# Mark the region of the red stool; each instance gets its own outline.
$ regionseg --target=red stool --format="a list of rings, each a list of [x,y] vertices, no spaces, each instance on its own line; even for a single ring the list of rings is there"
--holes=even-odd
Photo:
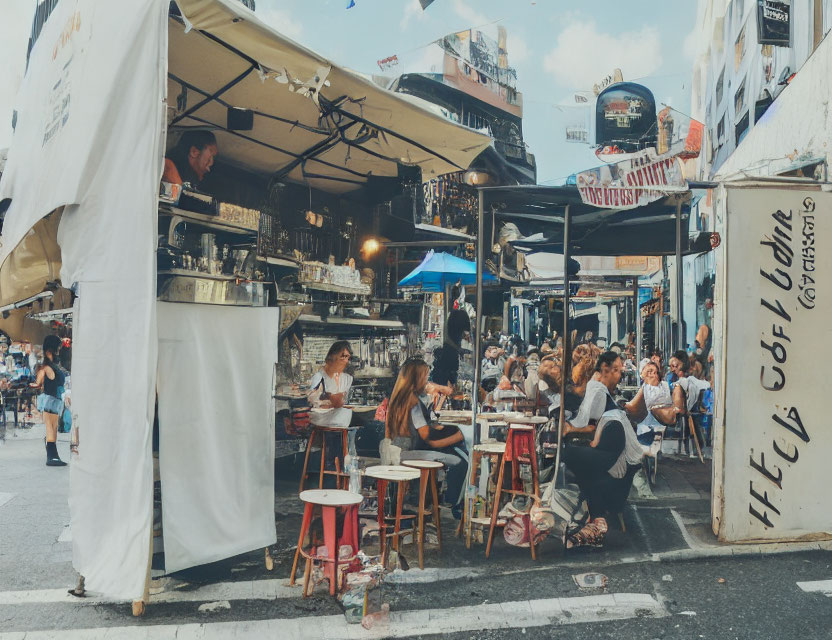
[[[378,519],[381,557],[385,559],[386,543],[387,537],[393,537],[393,548],[398,551],[402,516],[403,502],[404,495],[407,491],[410,481],[418,480],[421,474],[418,470],[398,465],[378,465],[364,469],[365,477],[375,478],[377,482],[378,510]],[[394,516],[395,520],[393,533],[388,535],[384,512],[384,505],[387,488],[390,482],[396,483],[397,489],[397,502]]]
[[[501,458],[497,483],[489,530],[488,540],[486,548],[486,558],[490,553],[494,530],[497,524],[497,519],[500,508],[500,500],[502,493],[529,496],[539,501],[539,484],[535,438],[535,427],[517,424],[511,424],[509,428],[506,445],[505,455]],[[524,491],[519,469],[519,464],[530,464],[534,491],[530,493]],[[511,462],[512,484],[512,489],[502,489],[506,461]],[[536,559],[536,554],[534,541],[529,531],[530,548],[532,559]]]
[[[437,461],[413,459],[401,461],[402,466],[417,469],[420,473],[420,480],[418,514],[417,539],[420,569],[424,569],[423,557],[424,537],[424,519],[426,512],[425,505],[428,485],[429,483],[432,495],[431,515],[432,522],[436,529],[438,546],[441,552],[441,527],[438,496],[437,479],[438,470],[444,468],[444,464]]]
[[[290,585],[294,585],[299,555],[306,559],[303,587],[303,597],[308,596],[308,587],[313,560],[324,563],[325,571],[330,583],[330,594],[335,596],[338,579],[338,564],[348,565],[359,551],[358,507],[363,500],[362,495],[342,490],[308,490],[300,493],[300,498],[305,504],[303,518],[290,578]],[[317,505],[322,511],[324,542],[327,552],[327,557],[316,556],[315,540],[310,541],[312,547],[308,551],[302,547],[308,533],[314,510]],[[341,536],[337,536],[336,525],[337,509],[343,509],[345,517]],[[342,545],[349,545],[352,550],[349,558],[339,558],[339,552]]]

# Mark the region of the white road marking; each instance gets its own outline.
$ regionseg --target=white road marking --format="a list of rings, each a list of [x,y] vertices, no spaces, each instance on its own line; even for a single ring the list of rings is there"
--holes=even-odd
[[[701,547],[702,545],[695,541],[688,531],[680,514],[675,509],[671,509],[670,512],[677,524],[682,534],[683,538],[690,549],[696,549]]]
[[[13,493],[6,493],[0,492],[0,507],[1,507],[13,499],[17,494]]]
[[[223,582],[192,588],[190,584],[167,580],[163,589],[157,592],[151,591],[150,605],[161,602],[200,602],[220,600],[268,600],[297,597],[300,592],[299,587],[289,587],[287,579],[266,579],[258,580]],[[80,599],[69,595],[65,589],[46,589],[42,590],[16,591],[0,592],[0,605],[10,605],[48,603],[68,603],[87,605],[124,602],[126,601],[102,597],[90,592],[87,598]],[[412,569],[406,572],[396,571],[386,577],[386,581],[391,584],[417,584],[450,580],[480,576],[484,571],[471,569],[457,569],[429,568],[424,570]],[[59,541],[63,541],[63,533]]]
[[[72,542],[72,534],[70,525],[66,525],[57,539],[57,542]]]
[[[457,607],[445,609],[431,609],[390,613],[388,623],[380,622],[367,631],[360,625],[348,624],[342,615],[305,617],[301,618],[197,624],[109,627],[60,631],[61,640],[93,640],[118,638],[122,640],[153,640],[176,637],[205,640],[230,638],[302,638],[306,640],[406,638],[419,635],[487,630],[558,626],[645,617],[667,617],[667,611],[650,594],[624,593],[570,598],[557,598]],[[53,640],[55,631],[26,631],[25,640]],[[19,640],[23,633],[0,633],[0,640]]]
[[[296,597],[300,595],[300,588],[286,586],[284,580],[270,579],[263,580],[216,583],[188,590],[168,590],[152,596],[149,604],[173,602],[199,602],[223,600],[269,600]],[[51,589],[47,590],[17,591],[0,592],[0,605],[11,605],[45,603],[69,603],[87,605],[126,602],[122,600],[100,597],[91,593],[87,598],[79,598],[69,595],[66,589]]]
[[[820,581],[797,582],[798,587],[805,592],[812,593],[821,593],[826,596],[832,598],[832,580],[822,580]]]

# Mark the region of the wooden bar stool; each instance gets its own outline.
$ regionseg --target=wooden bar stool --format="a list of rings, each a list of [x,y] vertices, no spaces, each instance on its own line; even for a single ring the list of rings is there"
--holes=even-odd
[[[421,475],[419,470],[399,465],[378,465],[369,467],[364,470],[364,476],[375,479],[377,483],[379,535],[380,541],[380,556],[385,559],[386,545],[386,537],[393,536],[393,548],[398,552],[401,525],[404,494],[407,492],[410,481],[419,479]],[[394,530],[392,534],[387,534],[387,526],[384,513],[384,505],[388,484],[392,482],[396,484],[397,492],[397,499],[395,512],[393,516],[394,520]],[[412,518],[415,516],[404,516],[404,518]]]
[[[299,493],[304,491],[310,456],[316,439],[320,440],[321,445],[320,452],[319,485],[319,489],[323,489],[324,475],[332,475],[338,478],[336,486],[340,488],[342,484],[341,480],[346,478],[344,484],[348,483],[349,475],[343,472],[344,460],[348,453],[348,435],[349,427],[345,427],[310,425],[310,430],[300,482]],[[342,444],[342,452],[340,458],[340,467],[336,458],[336,470],[326,470],[326,435],[332,433],[341,434]]]
[[[466,548],[470,549],[473,525],[475,523],[483,525],[490,523],[490,515],[486,518],[474,518],[473,513],[473,505],[469,499],[470,487],[479,485],[479,474],[482,457],[488,458],[491,464],[490,471],[493,476],[494,469],[499,469],[506,449],[506,443],[493,442],[475,445],[472,454],[468,488],[466,492],[463,513],[457,531],[457,538],[462,535],[463,529],[466,533]]]
[[[500,499],[503,493],[527,496],[539,500],[539,484],[536,447],[535,442],[535,427],[528,425],[512,424],[509,428],[505,454],[501,457],[493,508],[491,514],[488,539],[485,557],[489,557],[500,508]],[[519,468],[520,464],[529,464],[531,468],[533,490],[531,494],[524,490]],[[502,487],[506,462],[511,462],[512,488],[507,490]],[[530,531],[528,532],[532,559],[536,559],[535,545]]]
[[[363,500],[362,495],[342,490],[331,490],[309,490],[301,492],[300,498],[305,504],[303,518],[290,578],[290,585],[294,585],[299,555],[306,559],[303,587],[303,597],[307,597],[311,569],[313,561],[323,562],[330,584],[330,595],[335,595],[338,586],[338,564],[347,565],[353,560],[359,549],[358,508]],[[303,548],[304,541],[308,534],[315,507],[320,507],[322,515],[324,539],[324,544],[327,550],[327,556],[317,556],[316,541],[311,538],[309,551]],[[344,509],[344,521],[341,536],[336,535],[337,509]],[[340,547],[348,544],[352,550],[349,558],[339,558]]]
[[[437,461],[415,459],[401,461],[402,466],[417,469],[420,473],[417,538],[420,569],[424,569],[423,557],[425,504],[428,484],[430,484],[432,499],[432,505],[431,514],[432,522],[436,529],[438,545],[440,552],[442,547],[441,536],[441,528],[437,482],[437,473],[439,469],[443,469],[445,465]]]

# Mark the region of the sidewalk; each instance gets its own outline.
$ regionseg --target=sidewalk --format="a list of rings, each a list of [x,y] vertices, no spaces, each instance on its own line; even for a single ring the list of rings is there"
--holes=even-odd
[[[71,566],[71,538],[68,533],[69,517],[68,497],[69,489],[69,467],[49,467],[45,466],[44,425],[40,423],[29,430],[8,428],[5,444],[0,444],[0,584],[5,589],[35,589],[74,584],[76,576]],[[58,434],[58,450],[62,460],[69,461],[69,434]]]

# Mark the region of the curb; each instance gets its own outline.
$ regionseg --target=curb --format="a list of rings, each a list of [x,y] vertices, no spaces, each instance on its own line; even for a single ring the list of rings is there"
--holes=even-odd
[[[771,555],[778,555],[811,551],[832,551],[832,540],[815,542],[798,542],[788,543],[780,542],[760,544],[736,544],[721,546],[710,546],[670,551],[651,555],[649,561],[660,562],[669,562],[730,557],[744,558],[751,557],[761,557]]]

